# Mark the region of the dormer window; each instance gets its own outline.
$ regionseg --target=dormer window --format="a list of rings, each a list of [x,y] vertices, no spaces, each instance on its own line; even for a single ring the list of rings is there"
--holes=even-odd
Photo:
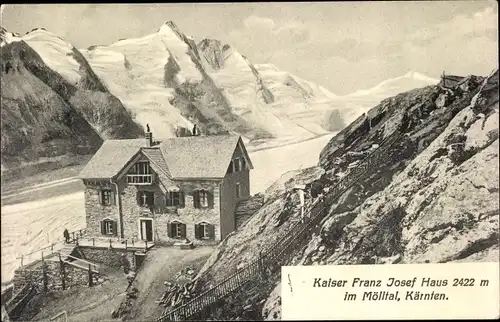
[[[148,185],[153,183],[154,179],[154,174],[150,166],[149,162],[145,161],[139,161],[133,165],[133,166],[129,171],[127,175],[127,183],[134,185]]]
[[[140,161],[142,162],[136,162],[138,163],[134,164],[133,171],[134,174],[150,174],[152,173],[151,169],[149,165],[149,162],[145,161]]]

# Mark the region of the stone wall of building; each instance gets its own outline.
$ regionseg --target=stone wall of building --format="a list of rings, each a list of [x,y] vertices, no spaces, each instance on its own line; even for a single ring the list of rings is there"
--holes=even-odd
[[[246,199],[250,196],[249,181],[249,170],[241,171],[227,174],[221,186],[221,233],[222,231],[221,239],[223,239],[233,231],[236,229],[235,214],[237,202]],[[240,188],[240,197],[237,199],[236,192],[236,184],[239,184]]]
[[[220,224],[219,207],[220,203],[219,186],[219,181],[203,181],[193,180],[189,181],[176,182],[176,184],[184,194],[184,206],[180,208],[173,208],[165,207],[162,213],[155,213],[155,238],[162,244],[169,245],[179,241],[178,239],[169,237],[168,228],[168,224],[176,221],[186,225],[186,238],[195,245],[214,245],[221,241],[220,232]],[[212,239],[197,239],[195,233],[195,224],[206,223],[213,225],[214,231],[214,235]],[[194,196],[197,189],[206,189],[209,193],[209,208],[195,208],[194,201]]]
[[[140,239],[139,228],[139,218],[153,218],[153,212],[158,211],[162,211],[162,202],[164,205],[164,194],[158,185],[153,185],[138,186],[130,185],[126,186],[121,194],[123,226],[124,238],[137,240]],[[142,207],[138,204],[138,199],[137,195],[142,191],[154,192],[155,206],[153,210]]]
[[[86,228],[86,236],[103,236],[101,230],[101,221],[107,218],[115,221],[118,223],[119,220],[118,215],[119,214],[118,207],[118,199],[115,192],[115,186],[105,181],[98,182],[86,182],[85,195]],[[100,204],[100,197],[99,195],[102,189],[107,189],[111,190],[114,196],[114,203],[111,205],[104,205]]]

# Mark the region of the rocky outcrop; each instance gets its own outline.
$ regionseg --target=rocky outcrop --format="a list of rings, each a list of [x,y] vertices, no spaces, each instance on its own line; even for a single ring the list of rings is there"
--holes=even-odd
[[[240,229],[249,219],[253,215],[261,208],[264,202],[264,194],[257,194],[249,198],[249,199],[241,201],[236,205],[235,216],[236,217],[235,221],[236,221],[235,225],[236,229]]]
[[[376,149],[390,136],[397,135],[385,152],[386,157],[378,166],[369,168],[361,180],[352,186],[330,205],[328,212],[318,228],[313,230],[309,243],[304,248],[297,248],[291,261],[293,265],[429,263],[456,261],[498,261],[499,192],[498,179],[498,71],[486,78],[480,77],[471,78],[466,88],[458,86],[452,89],[432,86],[400,94],[382,102],[343,130],[329,142],[320,155],[318,170],[306,183],[312,190],[315,185],[326,191],[332,187],[372,151]],[[255,258],[262,245],[270,245],[284,235],[299,212],[297,196],[292,190],[293,184],[276,184],[267,191],[265,203],[241,230],[228,237],[202,270],[200,278],[208,284],[219,281],[239,267]],[[262,289],[260,296],[269,297],[262,305],[260,318],[280,319],[279,276],[271,276],[267,282],[276,285],[270,291]],[[224,318],[230,319],[242,314],[243,308],[237,306]],[[436,104],[445,92],[448,96],[445,105]],[[306,195],[306,205],[315,199],[313,195]]]
[[[224,52],[230,48],[228,47],[223,47],[219,40],[205,38],[199,42],[197,46],[202,55],[204,62],[210,66],[215,70],[220,69],[224,67]]]

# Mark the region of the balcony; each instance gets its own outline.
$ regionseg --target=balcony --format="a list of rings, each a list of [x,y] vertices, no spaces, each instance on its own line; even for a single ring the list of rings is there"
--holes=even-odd
[[[154,208],[153,206],[145,205],[141,206],[140,207],[140,215],[144,217],[151,217],[155,213]]]
[[[127,174],[127,183],[131,185],[150,185],[154,183],[155,183],[155,175],[153,174]]]

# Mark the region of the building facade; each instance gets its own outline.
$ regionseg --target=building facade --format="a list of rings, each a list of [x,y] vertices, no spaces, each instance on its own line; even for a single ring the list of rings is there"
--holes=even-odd
[[[235,229],[235,210],[237,202],[250,197],[250,171],[253,167],[242,140],[239,136],[224,135],[218,136],[196,136],[172,138],[154,145],[151,133],[147,133],[146,139],[123,140],[106,140],[79,175],[85,186],[85,204],[87,231],[88,237],[127,240],[145,240],[159,244],[170,245],[187,240],[195,244],[217,244]]]

